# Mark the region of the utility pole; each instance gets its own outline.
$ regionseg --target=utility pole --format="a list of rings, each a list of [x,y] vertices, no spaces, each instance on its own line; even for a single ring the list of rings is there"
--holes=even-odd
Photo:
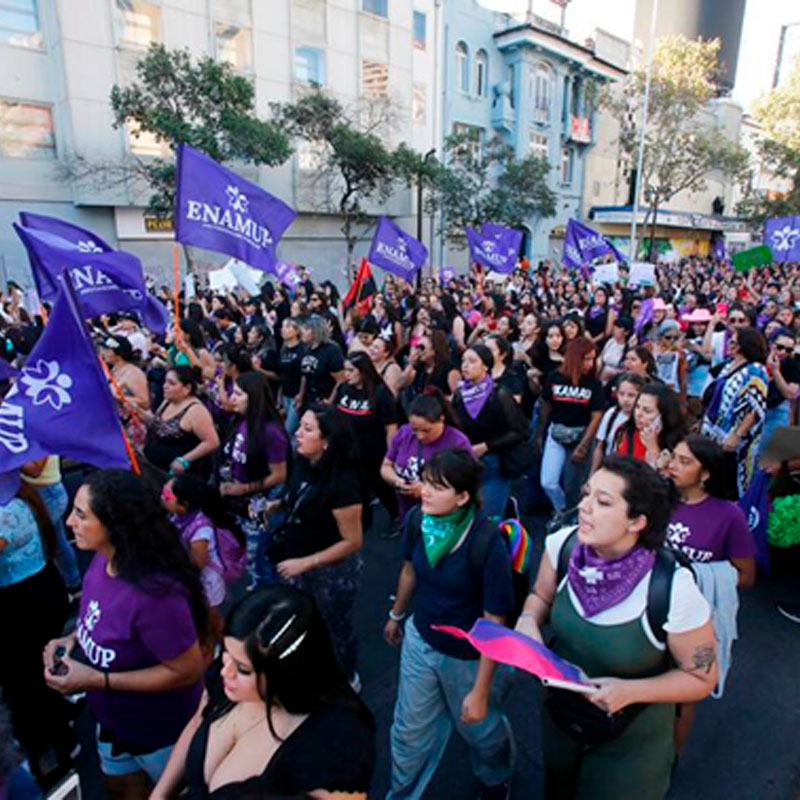
[[[422,242],[423,234],[423,176],[421,171],[417,177],[417,227],[416,236],[418,241]],[[435,156],[436,149],[432,147],[425,155],[423,159],[423,166],[429,161],[431,157]],[[422,268],[417,273],[416,285],[418,290],[421,288],[422,272]]]

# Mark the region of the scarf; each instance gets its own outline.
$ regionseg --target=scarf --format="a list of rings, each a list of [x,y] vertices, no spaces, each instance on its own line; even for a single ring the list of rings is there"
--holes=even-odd
[[[483,380],[476,384],[466,381],[462,381],[459,386],[462,398],[466,411],[473,420],[477,418],[491,394],[494,388],[494,382],[489,374]]]
[[[627,598],[655,563],[655,553],[638,545],[624,555],[612,560],[606,560],[599,557],[590,546],[578,543],[574,548],[568,566],[568,580],[587,617],[591,617],[618,604]]]
[[[476,510],[474,505],[470,504],[449,514],[443,515],[434,515],[423,513],[421,525],[422,539],[427,560],[431,567],[435,568],[438,563],[452,548],[460,539],[474,519]]]

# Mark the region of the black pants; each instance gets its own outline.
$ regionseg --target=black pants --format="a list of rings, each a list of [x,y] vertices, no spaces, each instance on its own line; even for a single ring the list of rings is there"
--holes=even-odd
[[[41,571],[19,582],[0,588],[0,606],[3,610],[4,650],[0,662],[0,685],[5,703],[11,713],[13,732],[29,759],[32,769],[36,773],[40,756],[52,745],[60,756],[73,738],[67,720],[68,702],[57,692],[45,685],[42,652],[47,642],[60,636],[67,616],[68,606],[67,594],[62,580],[52,563],[48,563]]]

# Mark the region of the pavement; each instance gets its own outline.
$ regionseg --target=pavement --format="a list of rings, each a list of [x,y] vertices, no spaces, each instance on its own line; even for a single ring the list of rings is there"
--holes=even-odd
[[[783,618],[775,609],[776,601],[800,598],[800,554],[783,552],[773,559],[772,575],[760,577],[755,587],[742,593],[739,621],[740,639],[736,644],[724,698],[706,701],[699,705],[694,730],[677,766],[669,800],[721,799],[728,800],[786,800],[800,796],[800,749],[797,732],[800,727],[800,691],[796,690],[800,672],[800,626]],[[389,734],[396,692],[399,652],[383,642],[382,629],[401,564],[398,539],[384,540],[371,530],[366,537],[364,555],[366,565],[356,607],[356,622],[360,643],[359,668],[363,685],[362,696],[376,718],[377,733],[377,765],[370,797],[385,798],[389,777]],[[506,707],[518,743],[518,757],[511,797],[521,800],[535,800],[542,796],[538,683],[532,676],[520,675],[512,688]],[[471,771],[468,751],[462,740],[454,735],[425,797],[433,799],[471,800],[477,796],[477,786]],[[85,799],[105,800],[91,740],[91,721],[85,717],[78,728],[85,745],[79,763]],[[545,518],[541,514],[524,519],[536,541],[538,562]],[[376,513],[376,528],[386,525],[382,509]],[[636,787],[631,787],[631,797],[637,797]]]

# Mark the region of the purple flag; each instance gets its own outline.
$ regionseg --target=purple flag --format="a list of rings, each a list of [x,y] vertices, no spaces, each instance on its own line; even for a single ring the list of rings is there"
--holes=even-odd
[[[71,287],[66,284],[59,294],[48,324],[26,361],[17,380],[0,406],[0,473],[15,470],[23,464],[50,454],[58,454],[99,467],[128,467],[129,463],[116,406],[79,312],[76,298]]]
[[[439,273],[441,282],[446,285],[456,278],[456,272],[454,268],[450,266],[446,266],[441,268]]]
[[[273,272],[278,279],[291,290],[294,291],[302,280],[300,275],[295,266],[279,259],[275,263]]]
[[[114,249],[100,237],[87,229],[58,218],[27,212],[20,212],[20,222],[26,228],[40,230],[53,234],[82,247],[85,252],[108,252]]]
[[[771,249],[775,262],[792,261],[800,261],[800,216],[770,218],[765,222],[764,243]]]
[[[562,258],[563,263],[568,267],[577,269],[583,264],[589,264],[596,259],[608,255],[612,255],[616,261],[625,261],[624,257],[606,237],[573,219],[569,219],[565,236]]]
[[[428,250],[423,244],[399,227],[394,221],[383,216],[379,219],[368,258],[368,261],[377,266],[402,278],[410,281],[416,273],[426,262],[428,255]]]
[[[746,516],[756,547],[756,561],[765,572],[769,572],[770,564],[767,533],[770,508],[769,488],[772,479],[766,471],[758,469],[755,473],[745,494],[738,500],[738,504]]]
[[[654,319],[654,302],[653,298],[647,298],[642,301],[639,314],[634,325],[634,333],[638,334]]]
[[[482,227],[480,232],[468,227],[466,233],[472,261],[479,263],[491,270],[502,273],[511,273],[516,266],[519,250],[522,240],[522,233],[513,229],[500,225],[486,222]]]
[[[720,234],[714,237],[713,248],[712,254],[715,260],[722,262],[726,256],[725,240],[723,235]]]
[[[253,267],[266,271],[272,271],[277,257],[277,246],[282,234],[295,218],[296,212],[281,200],[258,186],[217,163],[210,157],[185,144],[179,147],[177,165],[177,189],[175,215],[175,239],[182,242],[230,255]]]
[[[92,317],[116,311],[139,310],[145,307],[148,295],[141,264],[138,258],[122,251],[100,251],[96,249],[89,250],[51,233],[41,230],[26,229],[14,223],[14,228],[28,251],[32,268],[37,277],[37,288],[41,300],[53,301],[58,296],[64,270],[68,272],[80,304],[86,317]]]

